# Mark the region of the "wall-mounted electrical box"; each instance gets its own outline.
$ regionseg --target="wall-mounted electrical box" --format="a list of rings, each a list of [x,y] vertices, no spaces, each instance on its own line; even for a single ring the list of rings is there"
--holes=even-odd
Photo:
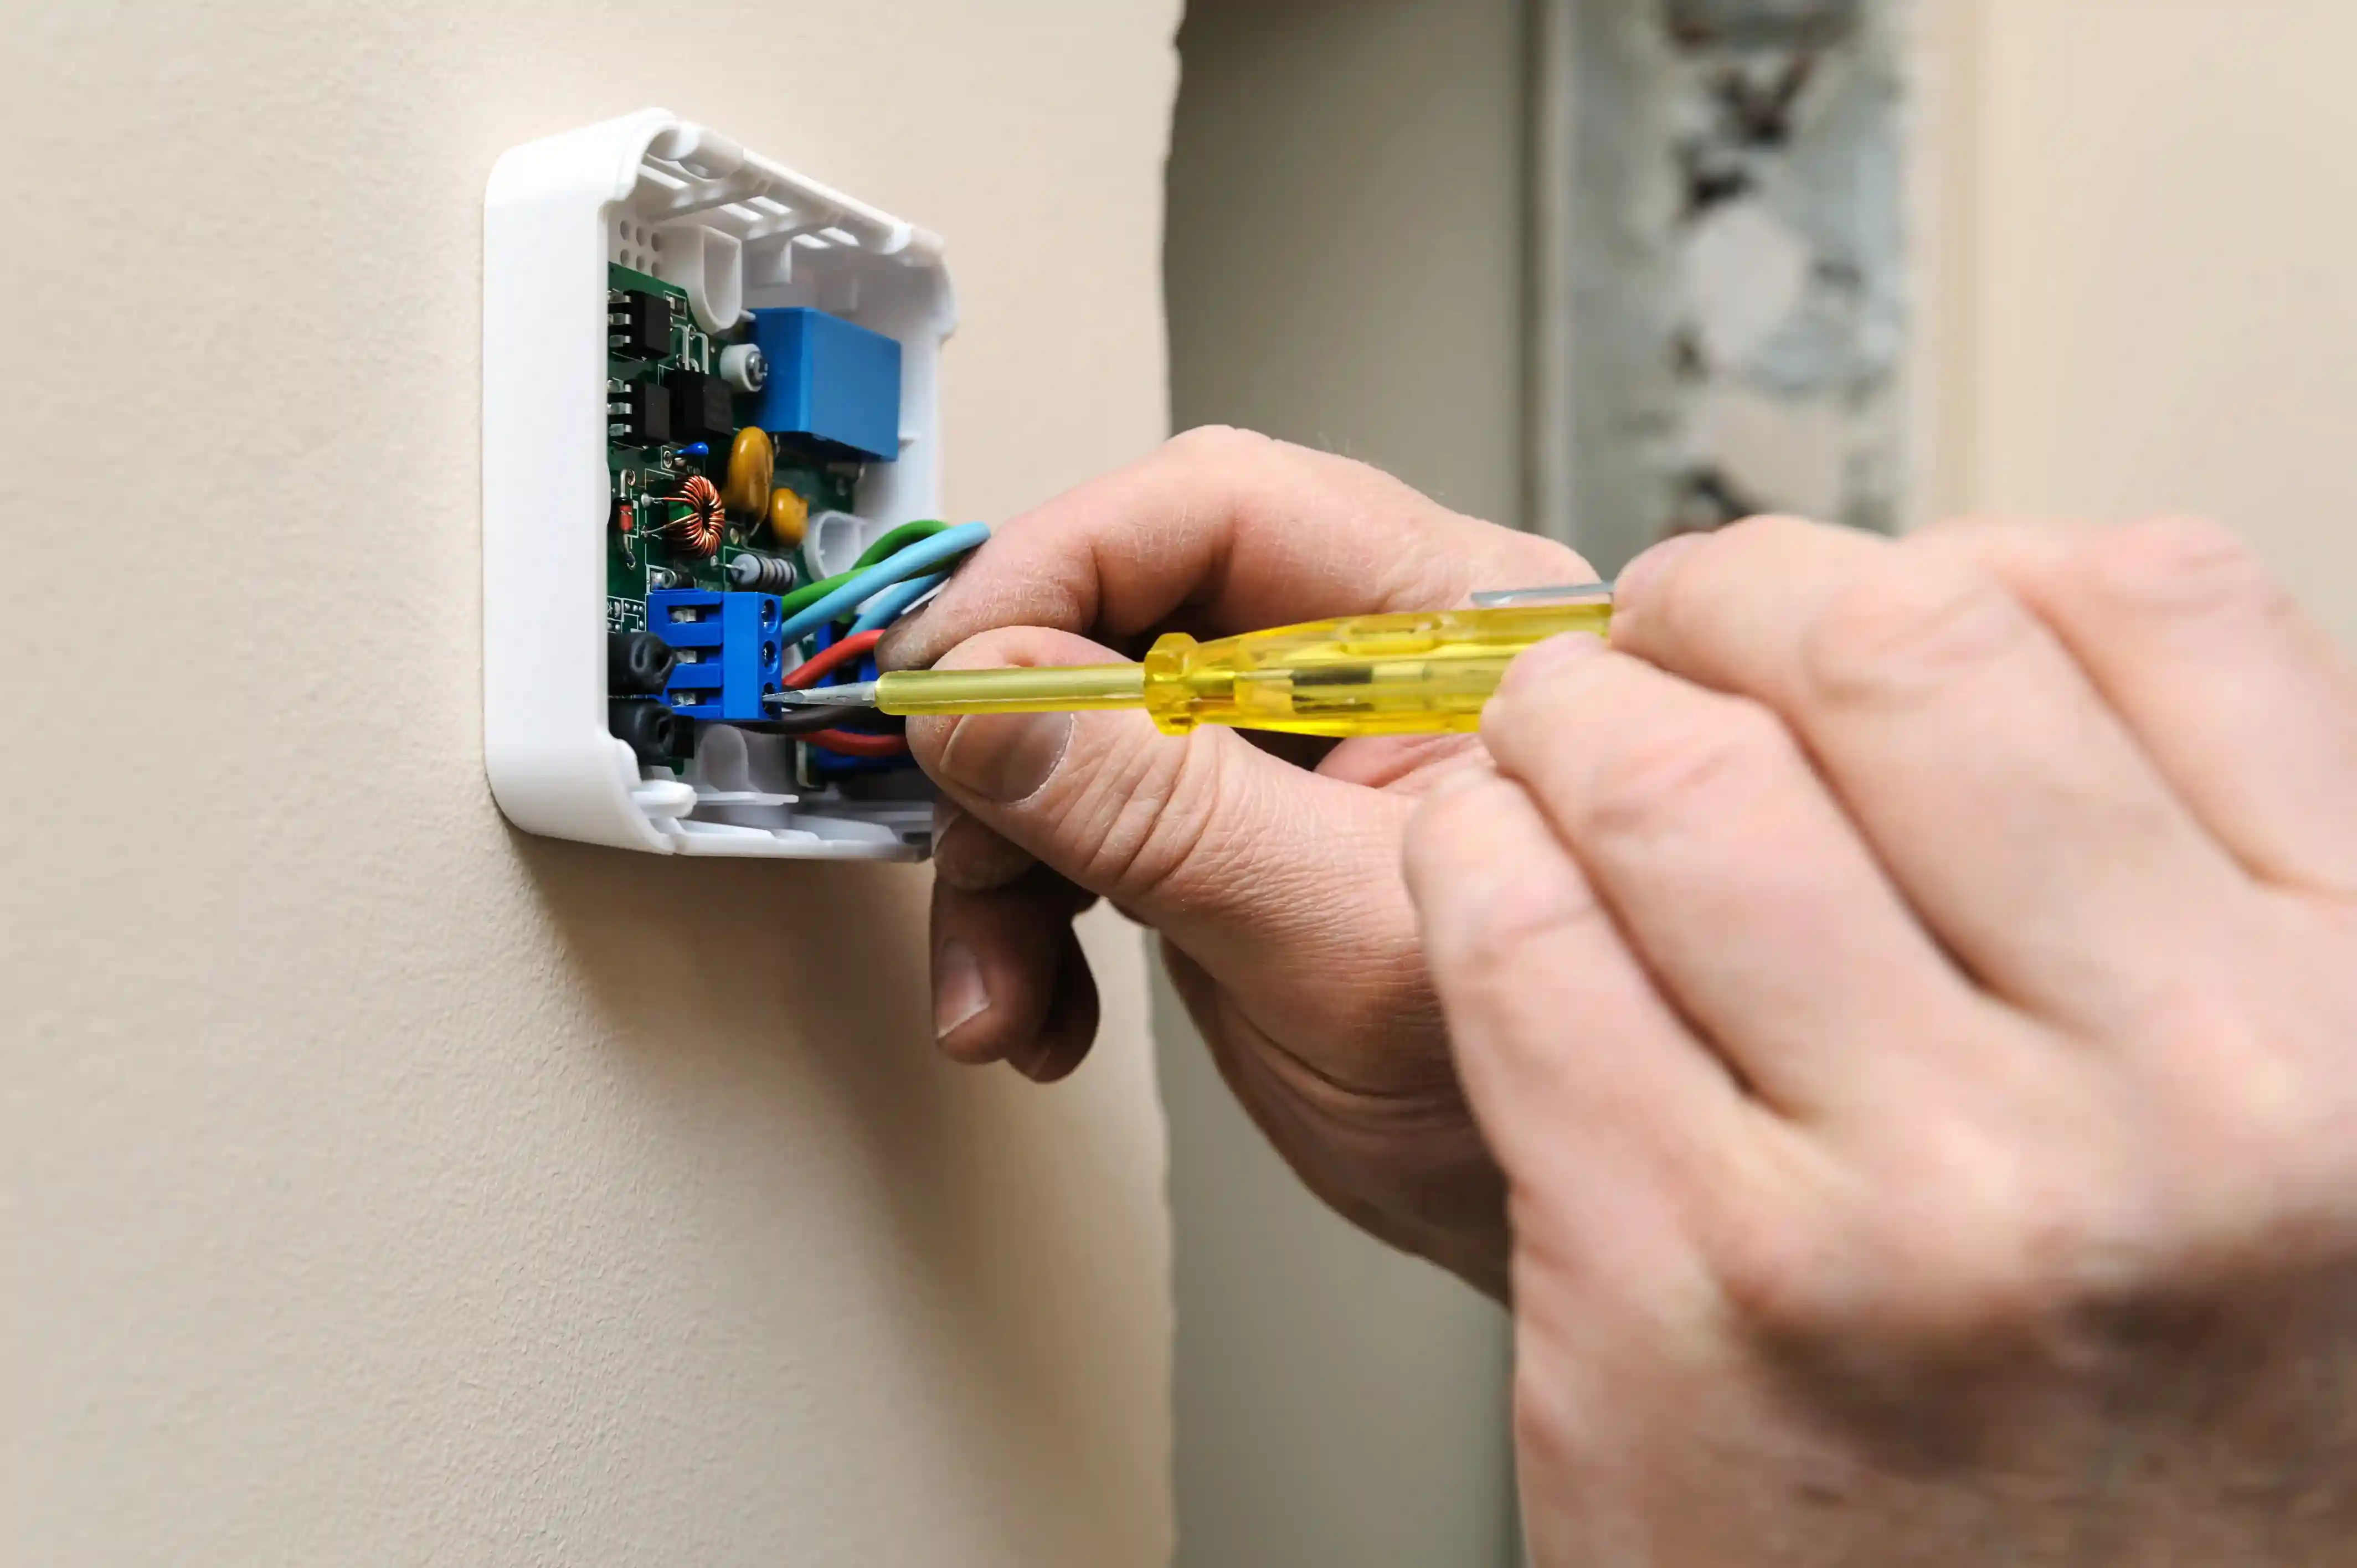
[[[823,655],[845,678],[860,669],[843,623],[803,628],[795,617],[818,582],[888,561],[939,529],[938,362],[956,314],[938,238],[771,162],[705,127],[654,109],[513,148],[493,168],[485,202],[483,453],[485,744],[490,783],[505,815],[529,832],[658,853],[813,858],[917,858],[930,844],[931,792],[895,736],[797,729],[763,700]]]

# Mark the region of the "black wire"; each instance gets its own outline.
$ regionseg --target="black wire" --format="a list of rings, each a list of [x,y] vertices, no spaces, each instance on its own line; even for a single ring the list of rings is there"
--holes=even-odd
[[[905,720],[867,707],[829,705],[779,709],[771,719],[744,723],[734,726],[757,733],[799,736],[832,729],[877,734],[905,733]]]

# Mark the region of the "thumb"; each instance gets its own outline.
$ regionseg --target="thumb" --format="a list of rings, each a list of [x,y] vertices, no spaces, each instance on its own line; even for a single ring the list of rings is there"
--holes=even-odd
[[[1416,932],[1397,864],[1411,802],[1283,763],[1227,729],[1209,726],[1185,737],[1162,735],[1141,712],[912,717],[907,729],[916,760],[963,810],[1064,876],[1158,930],[1218,980],[1256,990],[1266,982],[1269,999],[1323,991],[1325,1015],[1352,980],[1392,982],[1385,956],[1413,956]],[[938,664],[939,669],[1118,662],[1120,656],[1076,635],[1037,628],[1005,628],[967,639]],[[1282,1028],[1281,1020],[1263,1015],[1263,1026]]]

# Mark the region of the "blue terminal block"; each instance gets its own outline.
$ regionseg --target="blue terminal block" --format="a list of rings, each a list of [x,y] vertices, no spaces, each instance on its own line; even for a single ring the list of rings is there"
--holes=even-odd
[[[799,435],[856,458],[888,461],[898,457],[901,381],[901,349],[899,341],[812,307],[787,307],[753,310],[754,339],[767,362],[767,377],[751,423],[776,435]]]
[[[782,689],[781,607],[779,596],[768,594],[686,589],[650,591],[647,600],[649,628],[678,656],[662,699],[676,714],[698,720],[748,722],[770,717],[763,697]]]

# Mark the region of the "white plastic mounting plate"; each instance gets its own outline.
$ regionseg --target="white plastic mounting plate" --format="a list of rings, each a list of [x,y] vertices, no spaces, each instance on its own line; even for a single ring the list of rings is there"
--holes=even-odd
[[[811,305],[898,339],[902,351],[899,460],[867,464],[857,494],[859,543],[939,509],[938,364],[956,313],[939,238],[748,152],[731,140],[662,110],[649,110],[511,149],[492,169],[485,206],[483,449],[485,752],[490,787],[504,814],[528,832],[656,853],[810,858],[919,859],[930,847],[931,804],[921,792],[802,787],[782,738],[706,724],[685,775],[642,767],[607,725],[607,267],[616,262],[681,285],[706,330],[726,327],[742,308]]]

